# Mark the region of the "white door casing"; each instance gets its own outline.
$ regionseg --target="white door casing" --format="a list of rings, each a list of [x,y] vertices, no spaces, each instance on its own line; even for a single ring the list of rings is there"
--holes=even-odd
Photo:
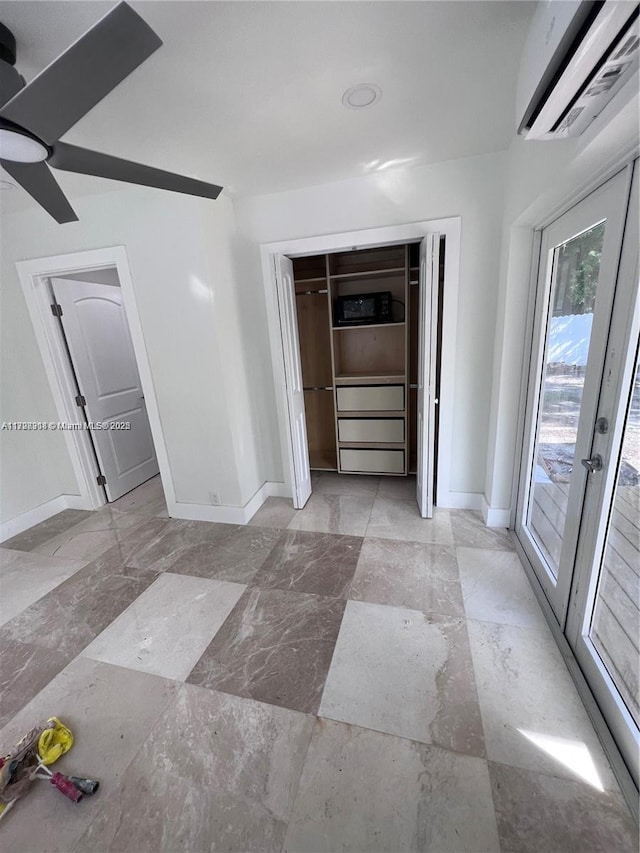
[[[134,351],[120,288],[113,286],[55,278],[51,281],[56,300],[63,310],[62,323],[81,394],[85,397],[88,420],[97,423],[115,425],[110,429],[92,429],[93,442],[101,469],[107,481],[105,486],[109,500],[114,500],[157,474],[159,470]],[[116,423],[131,423],[131,429],[118,429]]]
[[[417,454],[416,479],[417,501],[421,516],[425,518],[433,518],[434,488],[434,442],[436,419],[436,375],[438,304],[438,282],[440,234],[432,233],[424,237],[420,244],[419,273],[419,325],[417,411]]]
[[[299,509],[303,508],[311,495],[311,477],[307,437],[301,362],[300,356],[295,299],[293,267],[292,261],[288,257],[275,254],[274,258],[283,355],[285,374],[288,426],[293,462],[293,500],[294,508]]]

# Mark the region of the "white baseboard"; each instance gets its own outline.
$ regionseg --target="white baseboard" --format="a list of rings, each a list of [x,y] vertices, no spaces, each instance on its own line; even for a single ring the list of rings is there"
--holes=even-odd
[[[446,492],[444,493],[439,493],[437,506],[443,508],[460,509],[481,510],[483,496],[477,493],[455,492]]]
[[[0,523],[0,542],[3,542],[23,532],[29,528],[44,521],[66,509],[91,509],[88,498],[77,495],[60,495],[5,522]]]
[[[205,505],[177,502],[169,504],[169,515],[174,518],[189,520],[206,521],[242,525],[246,525],[268,497],[291,497],[290,492],[284,483],[271,482],[267,481],[259,488],[248,502],[243,507]]]
[[[511,522],[511,508],[507,509],[492,507],[487,503],[486,499],[483,494],[481,504],[481,510],[485,523],[487,527],[508,528]]]
[[[91,505],[90,497],[86,496],[85,497],[78,495],[65,495],[66,507],[68,509],[94,510],[96,508]]]
[[[292,489],[283,482],[267,482],[263,485],[268,491],[267,497],[279,497],[292,499]]]
[[[511,520],[511,510],[492,507],[489,506],[484,495],[476,493],[452,492],[448,492],[438,496],[438,506],[444,508],[477,510],[481,512],[486,525],[488,527],[508,528]]]

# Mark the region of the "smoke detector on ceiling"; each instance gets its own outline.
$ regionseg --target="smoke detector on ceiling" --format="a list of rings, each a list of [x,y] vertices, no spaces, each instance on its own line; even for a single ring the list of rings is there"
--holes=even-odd
[[[370,83],[360,83],[348,89],[342,96],[342,102],[345,107],[353,109],[362,109],[371,106],[381,99],[381,90],[376,84]]]

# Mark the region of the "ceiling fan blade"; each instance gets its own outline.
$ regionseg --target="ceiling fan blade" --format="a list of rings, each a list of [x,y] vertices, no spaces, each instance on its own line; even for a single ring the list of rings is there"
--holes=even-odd
[[[213,199],[217,198],[223,188],[218,186],[162,170],[64,143],[57,143],[48,162],[53,168],[130,183]]]
[[[16,94],[25,86],[24,81],[18,72],[15,67],[6,62],[0,61],[0,105],[7,103]]]
[[[31,132],[50,145],[54,143],[159,47],[163,42],[142,18],[123,1],[113,9],[0,109],[0,116]]]
[[[0,164],[6,172],[60,224],[77,220],[78,218],[45,162],[24,164],[11,161],[0,160]]]

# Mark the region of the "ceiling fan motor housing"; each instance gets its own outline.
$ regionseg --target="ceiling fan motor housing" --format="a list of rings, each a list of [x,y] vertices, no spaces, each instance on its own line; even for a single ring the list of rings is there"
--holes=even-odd
[[[13,66],[16,64],[16,42],[15,38],[9,29],[4,24],[0,23],[0,60],[4,61]]]

